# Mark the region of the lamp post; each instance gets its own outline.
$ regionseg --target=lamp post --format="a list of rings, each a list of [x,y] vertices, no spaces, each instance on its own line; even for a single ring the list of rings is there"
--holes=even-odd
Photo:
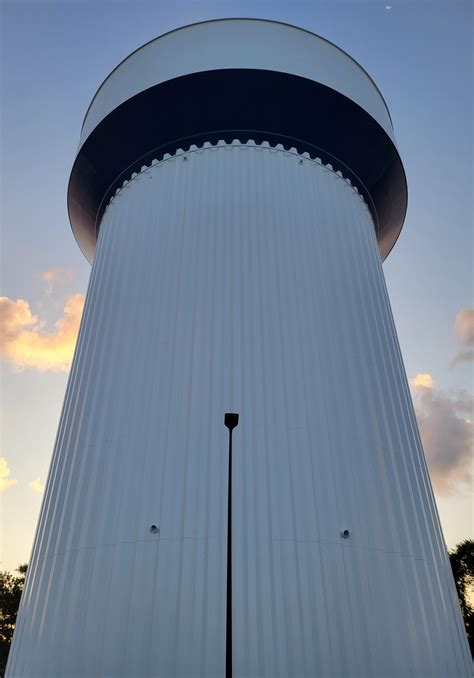
[[[233,429],[238,425],[239,417],[239,413],[225,413],[224,423],[229,431],[228,460],[228,515],[227,538],[227,591],[226,614],[226,678],[232,678],[232,437]]]

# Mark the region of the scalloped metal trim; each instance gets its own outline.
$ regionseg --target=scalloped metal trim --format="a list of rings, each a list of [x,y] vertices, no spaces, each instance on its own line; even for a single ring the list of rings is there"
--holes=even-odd
[[[268,148],[271,152],[282,152],[286,154],[295,156],[298,160],[298,164],[303,164],[305,160],[320,166],[331,172],[345,183],[364,204],[368,210],[367,203],[355,184],[353,184],[349,178],[344,177],[341,171],[335,171],[330,163],[325,164],[318,156],[311,157],[308,151],[300,155],[295,147],[285,148],[282,143],[272,146],[267,140],[258,145],[254,140],[249,140],[245,143],[241,143],[239,139],[235,139],[229,144],[220,139],[215,145],[208,142],[199,147],[193,144],[186,150],[179,148],[172,154],[166,153],[160,161],[154,158],[149,165],[142,165],[140,172],[133,172],[128,180],[124,180],[122,186],[116,189],[115,193],[111,198],[105,208],[104,215],[114,201],[129,184],[153,167],[160,166],[167,162],[180,158],[184,161],[188,161],[188,155],[195,153],[200,153],[207,150],[211,150],[215,151],[222,147],[228,150],[235,148],[239,148],[243,150],[250,148],[254,148],[260,151]]]

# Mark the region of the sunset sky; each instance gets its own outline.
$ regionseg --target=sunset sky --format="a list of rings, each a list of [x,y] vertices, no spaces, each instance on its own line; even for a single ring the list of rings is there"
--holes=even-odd
[[[199,0],[133,2],[126,0],[95,1],[23,2],[1,4],[2,157],[1,162],[1,192],[2,260],[0,297],[1,348],[2,444],[0,453],[1,569],[13,569],[29,558],[91,268],[74,241],[66,211],[66,188],[84,114],[98,86],[118,62],[143,43],[164,32],[187,23],[224,16],[251,16],[280,20],[302,26],[333,41],[349,53],[371,74],[387,101],[408,180],[409,207],[404,229],[384,268],[399,337],[414,400],[447,545],[451,547],[473,534],[472,476],[474,331],[472,249],[473,212],[472,41],[473,15],[472,2],[337,1],[206,2]]]

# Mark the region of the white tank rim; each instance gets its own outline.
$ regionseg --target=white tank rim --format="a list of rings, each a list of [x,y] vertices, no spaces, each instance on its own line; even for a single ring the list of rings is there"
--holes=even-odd
[[[365,79],[365,99],[370,94],[374,94],[383,108],[383,116],[377,115],[368,101],[364,101],[364,95],[357,98],[352,97],[345,89],[340,87],[340,82],[323,82],[307,73],[297,72],[293,64],[288,65],[288,70],[271,65],[264,66],[256,61],[251,66],[239,64],[233,66],[217,64],[211,68],[253,68],[298,75],[330,87],[366,110],[384,130],[396,147],[393,124],[388,105],[373,78],[359,62],[341,47],[327,38],[310,30],[291,23],[272,19],[253,17],[220,17],[199,21],[176,27],[153,38],[135,49],[117,64],[102,81],[94,94],[88,107],[82,123],[78,151],[93,131],[108,115],[115,108],[140,92],[143,88],[130,92],[116,101],[114,105],[107,109],[105,115],[101,113],[89,126],[88,120],[105,87],[110,81],[124,66],[129,64],[137,55],[170,36],[177,35],[191,29],[211,27],[218,23],[226,26],[240,22],[251,25],[260,24],[264,31],[270,26],[290,29],[301,34],[314,38],[322,44],[333,49],[334,53],[344,57],[351,67],[355,66],[363,77],[361,84]],[[146,86],[158,85],[180,76],[210,70],[208,66],[201,67],[196,65],[190,56],[189,65],[182,72],[161,78]],[[221,58],[221,54],[216,54],[216,61]],[[346,81],[351,80],[347,76]]]
[[[75,238],[89,262],[93,258],[100,207],[108,190],[116,190],[122,172],[161,146],[174,145],[173,153],[182,141],[198,137],[204,140],[230,133],[230,138],[249,133],[251,138],[255,133],[277,144],[283,135],[298,141],[305,152],[310,146],[319,148],[350,169],[368,189],[377,212],[380,228],[378,235],[382,259],[386,258],[397,240],[405,220],[408,197],[406,176],[394,137],[393,126],[386,102],[371,76],[354,58],[333,42],[304,28],[271,19],[228,17],[196,22],[170,30],[140,46],[118,64],[101,84],[86,112],[79,147],[68,184],[68,213]],[[181,115],[182,101],[193,97],[201,85],[200,97],[205,96],[208,114],[201,105],[185,118]],[[251,47],[248,58],[242,45],[248,31]],[[152,110],[160,110],[159,123],[149,120]],[[288,50],[277,49],[283,39],[288,39]],[[178,40],[160,41],[170,35],[181,35]],[[124,143],[114,144],[123,134],[127,137]],[[193,31],[188,40],[182,37],[188,29]],[[239,118],[239,110],[245,110],[245,122]],[[205,45],[204,56],[200,57],[199,45]],[[252,105],[241,107],[239,97]],[[262,90],[272,94],[262,101]],[[137,153],[132,158],[129,152],[132,147]],[[103,90],[112,77],[110,87]]]
[[[292,23],[278,20],[258,17],[214,17],[216,18],[194,22],[171,29],[151,39],[134,50],[117,64],[102,81],[96,91],[86,111],[81,127],[81,133],[90,110],[97,96],[106,82],[113,74],[117,70],[129,59],[137,52],[159,39],[187,28],[203,24],[228,21],[235,21],[239,20],[263,22],[277,24],[293,28],[311,35],[320,39],[339,50],[360,68],[373,84],[386,108],[389,119],[393,127],[393,122],[388,105],[383,95],[375,81],[368,71],[350,54],[336,43],[321,35],[315,32]]]

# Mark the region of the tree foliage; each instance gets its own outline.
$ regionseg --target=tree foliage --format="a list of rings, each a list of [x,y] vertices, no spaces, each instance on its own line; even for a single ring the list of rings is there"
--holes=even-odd
[[[18,576],[7,571],[0,572],[0,675],[4,675],[7,660],[15,625],[16,618],[21,596],[23,589],[28,565],[24,564],[17,567]]]
[[[474,540],[465,540],[457,545],[453,550],[449,552],[449,556],[457,591],[461,609],[463,616],[467,634],[472,656],[474,657],[474,608],[472,602],[474,595]]]

